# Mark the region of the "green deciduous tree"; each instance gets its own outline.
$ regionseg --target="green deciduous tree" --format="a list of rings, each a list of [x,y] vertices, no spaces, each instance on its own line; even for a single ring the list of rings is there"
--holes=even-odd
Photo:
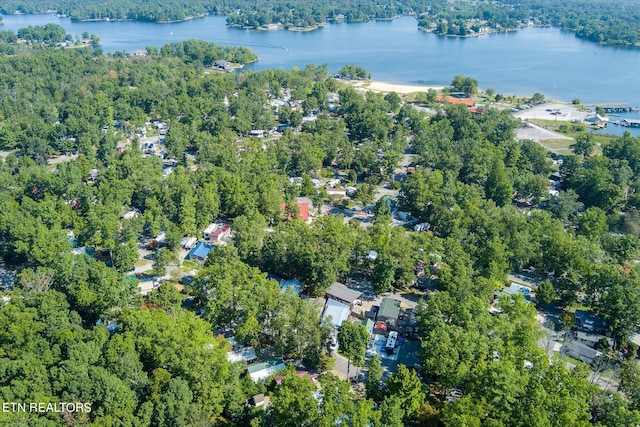
[[[369,335],[366,329],[363,325],[354,325],[352,322],[344,321],[338,333],[338,353],[348,358],[348,365],[347,376],[349,377],[351,362],[357,366],[361,366],[364,360],[364,356],[369,339]]]

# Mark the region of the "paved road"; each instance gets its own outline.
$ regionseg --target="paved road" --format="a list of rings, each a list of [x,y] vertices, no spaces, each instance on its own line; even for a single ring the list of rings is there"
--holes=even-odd
[[[347,375],[348,359],[338,354],[337,351],[333,351],[332,356],[335,361],[334,369],[331,371],[340,378],[346,381]],[[358,368],[352,364],[349,370],[349,376],[351,379],[355,378],[357,374]]]
[[[566,151],[566,149],[559,149],[551,147],[545,144],[544,140],[572,140],[574,139],[547,129],[530,122],[528,127],[520,127],[516,129],[516,135],[519,140],[530,139],[537,142],[549,151],[557,154]]]

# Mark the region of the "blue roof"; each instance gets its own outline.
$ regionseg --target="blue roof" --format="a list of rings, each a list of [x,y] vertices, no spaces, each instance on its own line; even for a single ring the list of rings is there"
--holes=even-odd
[[[204,242],[199,242],[189,253],[187,257],[187,258],[191,259],[192,258],[196,258],[205,259],[209,253],[213,248],[213,246]]]

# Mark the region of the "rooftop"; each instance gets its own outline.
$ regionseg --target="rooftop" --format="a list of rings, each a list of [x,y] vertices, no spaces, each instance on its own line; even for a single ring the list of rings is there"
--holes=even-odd
[[[284,280],[284,279],[279,281],[279,285],[282,291],[285,291],[290,288],[294,290],[295,293],[299,295],[302,291],[303,287],[301,283],[298,279]]]
[[[213,248],[213,246],[204,242],[200,242],[189,252],[188,257],[189,259],[194,258],[205,259]]]
[[[333,299],[328,299],[326,303],[325,308],[322,319],[325,319],[331,317],[332,322],[336,327],[340,327],[344,321],[348,318],[350,312],[350,308],[346,305],[339,302]]]
[[[239,362],[248,362],[257,359],[257,357],[254,347],[245,347],[236,350],[227,352],[226,356],[228,361],[232,363]]]
[[[309,220],[309,204],[307,203],[297,203],[297,205],[299,209],[299,218],[306,222]],[[286,207],[286,203],[281,203],[280,208],[281,211],[283,214]]]
[[[360,292],[349,288],[343,284],[335,281],[326,293],[327,297],[352,304],[358,299],[363,294]]]
[[[364,325],[367,331],[371,336],[373,335],[375,323],[370,319],[366,318],[365,320],[359,321],[354,322],[354,325]]]
[[[392,319],[398,319],[400,311],[401,301],[389,298],[383,298],[382,303],[381,301],[380,308],[378,313],[378,317],[381,316]]]
[[[274,373],[281,370],[285,368],[285,364],[279,359],[271,359],[266,361],[252,364],[247,367],[247,372],[253,381],[257,383],[258,381],[263,380],[267,378]]]

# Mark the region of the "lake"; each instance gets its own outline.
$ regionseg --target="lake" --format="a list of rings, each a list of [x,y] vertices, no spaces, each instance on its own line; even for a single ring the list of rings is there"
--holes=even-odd
[[[162,24],[143,22],[76,22],[53,15],[4,15],[1,28],[15,31],[29,25],[42,25],[51,22],[61,25],[74,37],[85,31],[99,35],[104,52],[131,51],[152,45],[158,47],[170,42],[198,38],[226,45],[241,45],[250,47],[259,55],[259,61],[246,68],[255,69],[303,67],[309,63],[327,63],[332,73],[349,62],[360,65],[373,73],[374,79],[388,82],[433,85],[448,85],[457,73],[477,79],[481,88],[494,88],[497,93],[529,96],[536,92],[557,100],[568,101],[578,98],[584,103],[622,103],[640,107],[640,50],[602,46],[576,38],[573,34],[553,28],[527,28],[512,32],[464,39],[444,37],[419,31],[415,18],[403,17],[390,21],[374,21],[357,24],[328,24],[319,30],[308,32],[274,31],[251,31],[226,27],[225,17],[213,16],[178,23]],[[612,126],[609,131],[616,134],[622,129]],[[624,116],[640,118],[640,114],[631,113]]]

